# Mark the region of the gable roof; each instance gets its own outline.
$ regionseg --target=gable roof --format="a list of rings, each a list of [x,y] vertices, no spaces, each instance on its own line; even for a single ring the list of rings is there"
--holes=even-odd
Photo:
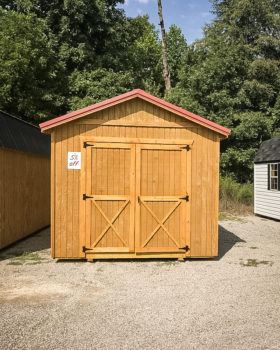
[[[254,163],[259,163],[276,162],[280,162],[280,136],[277,136],[269,140],[264,141],[261,145],[259,150],[258,151],[254,160]]]
[[[27,122],[13,116],[5,112],[0,111],[0,147],[36,154],[50,156],[50,135],[42,135],[39,128]]]
[[[132,99],[137,97],[163,108],[189,120],[211,129],[227,137],[230,134],[231,130],[213,122],[181,108],[161,99],[149,94],[144,91],[140,89],[136,89],[126,93],[106,100],[84,108],[78,110],[59,117],[53,119],[40,124],[40,127],[43,132],[49,129],[65,123],[85,116],[93,112],[107,108],[119,103]]]

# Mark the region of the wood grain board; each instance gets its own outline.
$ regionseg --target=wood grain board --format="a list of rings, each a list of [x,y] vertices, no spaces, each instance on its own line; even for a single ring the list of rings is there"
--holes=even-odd
[[[41,156],[29,153],[4,148],[0,148],[0,248],[3,248],[50,224],[50,158],[46,156]]]

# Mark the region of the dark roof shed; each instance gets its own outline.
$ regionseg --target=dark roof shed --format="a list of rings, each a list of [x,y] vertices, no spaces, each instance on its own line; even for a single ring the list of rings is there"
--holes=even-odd
[[[39,128],[31,124],[0,110],[0,147],[17,150],[19,151],[32,153],[34,154],[48,156],[50,155],[50,135],[42,134]]]
[[[254,162],[255,163],[260,163],[279,162],[280,160],[280,136],[277,136],[273,138],[265,141],[264,141],[261,145],[255,157]]]

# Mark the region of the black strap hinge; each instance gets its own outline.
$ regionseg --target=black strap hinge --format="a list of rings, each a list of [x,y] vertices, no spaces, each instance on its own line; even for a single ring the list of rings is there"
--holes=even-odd
[[[179,199],[189,201],[189,196],[187,195],[184,197],[179,198]]]
[[[93,147],[95,145],[91,144],[90,144],[86,142],[84,142],[83,145],[84,149],[85,148],[89,146]]]
[[[86,253],[86,251],[92,250],[94,249],[88,248],[87,249],[84,245],[82,248],[83,253]]]
[[[191,148],[190,149],[190,145],[186,145],[186,146],[180,148],[182,149],[186,149],[188,152]]]
[[[178,248],[181,250],[185,250],[187,253],[190,249],[188,245],[184,246],[186,247]]]
[[[88,196],[85,194],[83,194],[83,200],[86,200],[88,198],[94,198],[92,196]]]

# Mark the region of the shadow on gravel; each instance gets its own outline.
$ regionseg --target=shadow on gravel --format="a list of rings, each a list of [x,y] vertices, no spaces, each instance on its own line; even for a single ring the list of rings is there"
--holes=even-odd
[[[236,243],[241,243],[241,242],[245,243],[247,241],[245,241],[226,229],[221,225],[219,225],[219,237],[218,246],[219,254],[217,258],[214,260],[220,260],[229,250],[233,248]]]
[[[0,261],[20,256],[26,252],[38,252],[50,248],[50,229],[46,228],[20,241],[15,243],[9,247],[4,249],[0,253]],[[193,261],[193,262],[201,260],[220,260],[229,250],[233,248],[236,243],[245,242],[233,233],[227,230],[221,225],[219,225],[219,240],[218,244],[219,250],[219,256],[215,258],[204,259],[192,259],[187,261]],[[119,262],[138,261],[144,262],[155,261],[176,261],[176,259],[132,259],[134,260],[126,259],[122,259],[118,260],[112,259],[102,260],[103,261]],[[58,260],[55,262],[60,263],[85,262],[84,258],[80,260],[72,259],[67,260]]]
[[[195,261],[218,261],[224,257],[227,252],[233,248],[235,244],[240,243],[247,243],[245,241],[226,229],[221,225],[219,225],[219,238],[218,245],[219,253],[218,257],[214,258],[202,258],[186,259],[185,262],[191,262],[195,263]],[[128,263],[126,262],[135,263],[139,262],[141,263],[157,262],[161,265],[172,265],[177,263],[179,264],[183,263],[177,261],[177,258],[168,258],[164,259],[152,258],[140,259],[135,258],[131,259],[104,259],[96,260],[89,263],[101,262],[106,263],[104,262],[111,263]],[[67,263],[86,262],[86,259],[76,260],[78,259],[67,259],[69,260],[58,259],[55,263]]]
[[[20,256],[24,253],[29,252],[29,253],[38,252],[50,248],[50,228],[45,228],[23,239],[0,251],[0,261]]]

